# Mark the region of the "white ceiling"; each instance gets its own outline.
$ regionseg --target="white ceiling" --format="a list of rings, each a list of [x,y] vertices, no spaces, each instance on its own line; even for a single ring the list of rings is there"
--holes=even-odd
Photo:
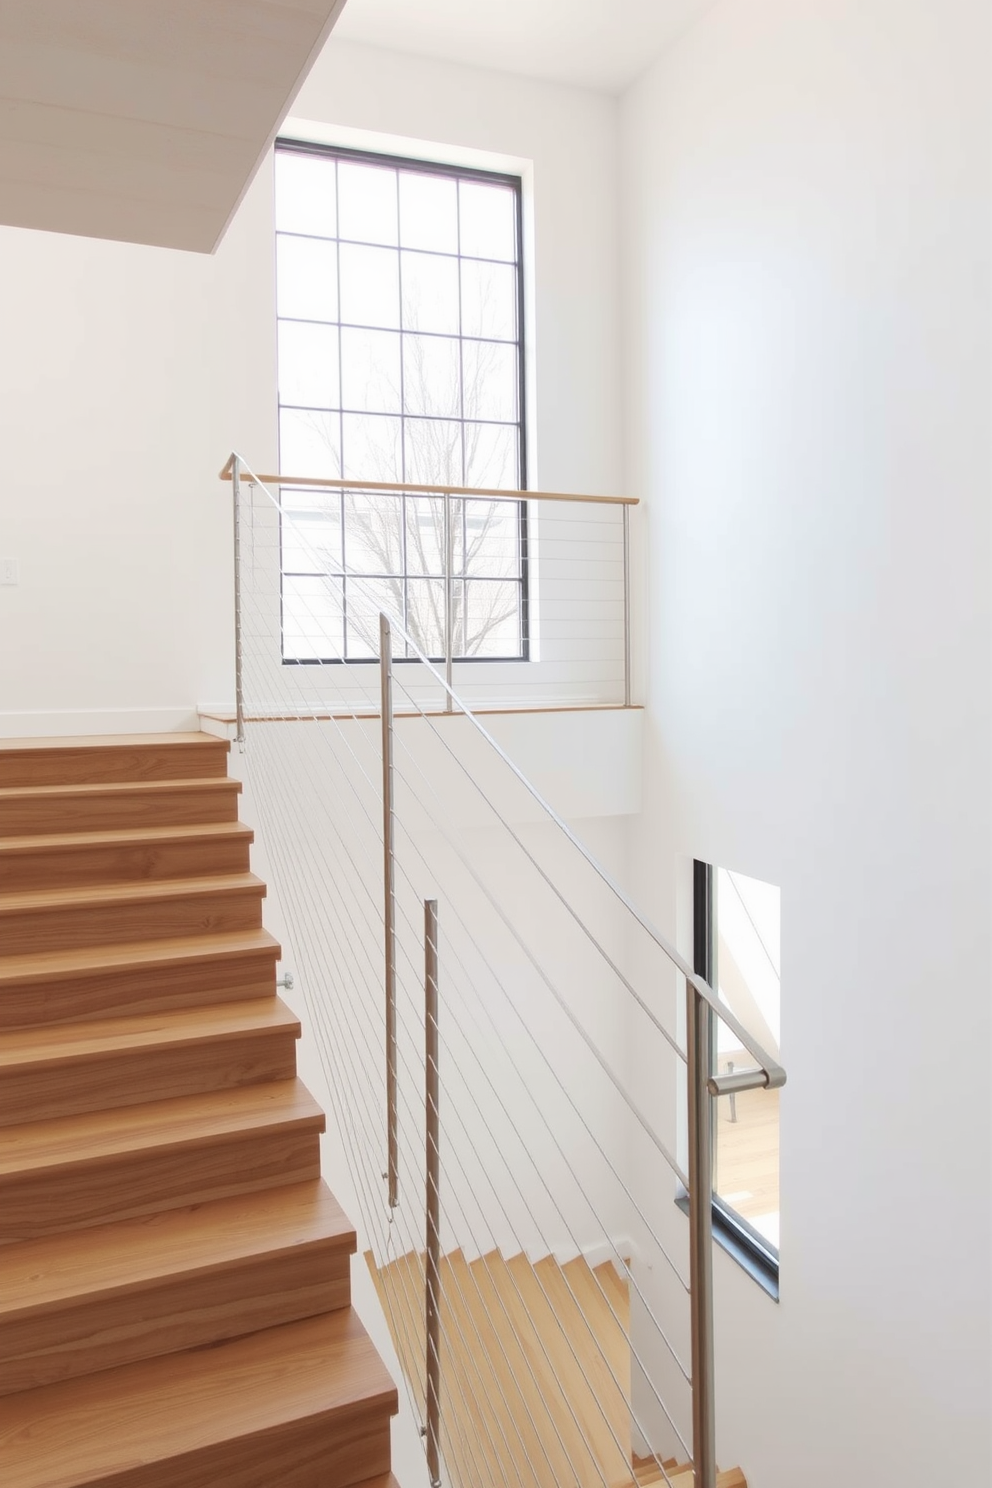
[[[0,0],[0,223],[203,251],[214,248],[330,29],[343,0]]]
[[[716,0],[349,0],[334,32],[337,37],[412,53],[617,92],[647,68],[670,42],[688,28]]]

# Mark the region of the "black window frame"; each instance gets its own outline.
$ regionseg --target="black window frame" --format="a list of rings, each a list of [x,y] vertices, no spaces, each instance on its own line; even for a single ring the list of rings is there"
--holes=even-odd
[[[279,136],[274,143],[275,152],[309,155],[386,167],[413,173],[497,184],[512,190],[515,200],[515,217],[516,341],[503,343],[516,346],[518,370],[517,384],[518,474],[520,491],[527,491],[526,342],[523,217],[523,181],[518,175],[435,161]],[[455,663],[504,665],[531,661],[531,612],[528,502],[517,499],[519,577],[511,580],[520,587],[520,651],[506,656],[454,655]],[[347,656],[347,621],[342,621],[342,655],[326,657],[294,657],[285,655],[285,578],[317,576],[312,573],[285,573],[283,566],[282,520],[280,516],[279,545],[280,662],[282,666],[378,665],[378,655]],[[404,557],[402,574],[376,575],[371,573],[354,576],[363,580],[402,579],[404,594],[404,624],[407,618],[406,599],[408,581],[438,577],[410,573],[406,556],[406,499],[418,494],[415,486],[401,496],[384,496],[383,500],[401,500],[404,508],[400,521]],[[487,502],[499,497],[457,498],[464,524],[466,503],[474,499]],[[415,661],[419,658],[398,652],[393,661]],[[455,585],[471,580],[465,573],[453,575]],[[477,582],[496,582],[495,576],[475,575]],[[297,406],[282,403],[277,390],[277,414],[285,407]],[[477,422],[462,416],[449,421],[462,424]],[[414,420],[419,416],[400,411],[399,418]],[[443,663],[443,655],[430,655],[430,662]],[[458,342],[480,338],[463,337],[459,331]],[[276,322],[294,317],[279,317],[277,308]],[[344,541],[344,517],[342,504],[342,532]],[[340,414],[359,410],[345,410],[342,403]],[[434,250],[440,258],[451,256]],[[342,503],[348,487],[340,492]],[[342,328],[339,305],[338,329]],[[301,493],[311,488],[296,486]],[[341,574],[345,585],[349,576]],[[464,255],[457,253],[459,264]],[[463,537],[463,555],[467,548]],[[276,225],[276,238],[281,231]]]
[[[762,1288],[775,1301],[779,1301],[780,1269],[779,1254],[758,1231],[714,1192],[711,1196],[713,1232],[714,1239]],[[717,928],[714,912],[715,897],[713,890],[714,866],[697,859],[693,859],[693,908],[692,921],[693,943],[692,969],[716,989]],[[712,1042],[709,1061],[710,1068],[716,1070],[716,1018],[712,1022]],[[688,1198],[683,1189],[677,1196],[677,1204],[688,1214]],[[714,1164],[718,1125],[715,1119],[711,1124]]]

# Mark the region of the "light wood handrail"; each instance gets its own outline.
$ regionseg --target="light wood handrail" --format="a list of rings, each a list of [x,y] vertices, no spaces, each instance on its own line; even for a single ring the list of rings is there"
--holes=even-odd
[[[254,480],[265,485],[294,486],[369,491],[397,494],[412,492],[428,494],[492,498],[522,501],[534,500],[628,506],[639,505],[639,499],[632,497],[526,491],[489,488],[436,485],[413,482],[393,483],[320,477],[285,476],[276,474],[256,474],[245,468],[243,477],[247,481]],[[222,480],[232,480],[232,456],[219,474]]]

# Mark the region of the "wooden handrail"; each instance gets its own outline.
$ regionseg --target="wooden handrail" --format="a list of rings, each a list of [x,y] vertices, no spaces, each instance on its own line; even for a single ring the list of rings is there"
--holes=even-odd
[[[320,477],[285,476],[274,474],[259,475],[245,468],[242,478],[248,481],[254,480],[265,485],[294,486],[369,491],[397,494],[412,492],[428,494],[492,498],[521,501],[536,500],[631,506],[639,504],[638,497],[606,496],[437,485],[414,482],[393,483]],[[232,480],[232,455],[220,473],[221,480]]]

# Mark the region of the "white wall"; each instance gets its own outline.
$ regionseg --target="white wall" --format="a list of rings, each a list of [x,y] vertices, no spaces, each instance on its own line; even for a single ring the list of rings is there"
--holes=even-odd
[[[989,9],[983,0],[723,0],[623,100],[630,488],[648,501],[646,793],[638,882],[665,924],[675,923],[677,852],[701,857],[782,886],[782,1053],[790,1078],[782,1099],[782,1298],[776,1307],[724,1257],[718,1259],[720,1459],[743,1462],[753,1488],[825,1488],[854,1470],[861,1482],[919,1488],[935,1479],[975,1484],[989,1481],[989,1106],[990,596]]]
[[[0,556],[20,558],[20,588],[0,588],[0,733],[181,726],[192,721],[196,704],[231,700],[229,489],[214,478],[233,445],[259,468],[274,461],[276,405],[271,175],[267,166],[257,178],[215,258],[13,229],[0,229],[0,308],[5,354],[0,363],[0,429],[5,459],[0,514]],[[332,39],[297,102],[296,112],[343,129],[384,131],[531,162],[534,190],[533,343],[541,352],[534,396],[540,476],[548,487],[609,492],[617,481],[620,449],[614,156],[616,111],[613,101],[593,93],[336,43]]]

